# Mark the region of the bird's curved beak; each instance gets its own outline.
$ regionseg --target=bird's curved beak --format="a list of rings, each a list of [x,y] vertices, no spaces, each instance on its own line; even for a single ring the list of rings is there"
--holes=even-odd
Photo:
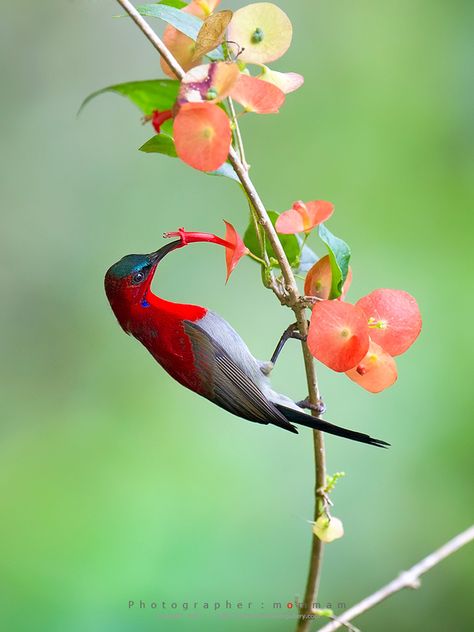
[[[184,245],[181,239],[168,243],[158,250],[154,252],[149,254],[148,257],[154,268],[155,268],[160,261],[168,254],[172,251],[183,246]]]

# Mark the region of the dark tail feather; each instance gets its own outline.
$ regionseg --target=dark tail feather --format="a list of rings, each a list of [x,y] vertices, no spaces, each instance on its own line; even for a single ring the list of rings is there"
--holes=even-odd
[[[366,434],[336,426],[322,419],[319,419],[300,411],[275,403],[278,410],[290,421],[311,428],[356,441],[383,448],[387,448],[390,444],[384,441],[373,438]]]

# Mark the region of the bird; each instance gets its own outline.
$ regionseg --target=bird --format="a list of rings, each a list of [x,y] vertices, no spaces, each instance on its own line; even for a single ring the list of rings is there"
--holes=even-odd
[[[270,361],[260,361],[255,358],[242,338],[227,321],[216,313],[201,306],[168,301],[151,292],[151,284],[158,266],[165,256],[184,245],[180,238],[149,254],[130,254],[123,257],[107,270],[104,282],[107,299],[122,329],[141,343],[168,374],[183,386],[202,396],[228,412],[246,420],[262,424],[271,424],[290,432],[298,434],[297,424],[359,442],[385,448],[391,444],[363,433],[347,429],[306,413],[304,408],[313,408],[308,399],[298,402],[271,388],[270,373],[283,346],[291,338],[302,338],[296,330],[296,324],[289,327],[282,336]]]

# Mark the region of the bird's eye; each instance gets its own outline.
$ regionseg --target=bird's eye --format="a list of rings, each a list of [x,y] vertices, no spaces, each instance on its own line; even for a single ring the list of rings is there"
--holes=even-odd
[[[132,278],[132,283],[134,284],[138,284],[142,282],[145,278],[145,274],[141,271],[136,273],[135,273]]]

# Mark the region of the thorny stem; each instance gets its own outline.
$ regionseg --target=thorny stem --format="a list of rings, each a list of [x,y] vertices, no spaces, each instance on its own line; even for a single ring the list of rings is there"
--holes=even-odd
[[[328,624],[319,629],[319,632],[333,632],[380,603],[394,594],[406,588],[416,589],[420,587],[420,578],[443,560],[461,548],[474,540],[474,526],[471,526],[422,560],[407,571],[402,572],[398,577],[383,587],[348,610],[335,621]]]
[[[308,328],[304,302],[302,301],[294,275],[279,238],[272,224],[267,211],[248,173],[246,166],[237,154],[232,146],[229,152],[229,159],[256,214],[259,223],[263,228],[278,261],[284,281],[284,292],[278,291],[273,283],[272,288],[281,303],[288,305],[294,312],[300,333],[303,337],[307,336]],[[312,605],[316,600],[322,561],[322,542],[313,534],[309,569],[304,599],[297,625],[298,632],[304,632],[309,628]],[[129,0],[116,0],[122,7],[168,64],[179,80],[184,77],[185,72],[165,45]],[[315,463],[315,506],[314,521],[319,517],[320,506],[324,501],[320,494],[326,483],[326,472],[324,442],[322,432],[313,431],[313,436]],[[302,341],[302,348],[307,382],[309,402],[315,405],[321,401],[313,358],[309,351],[306,342]],[[317,416],[313,410],[312,415]]]

